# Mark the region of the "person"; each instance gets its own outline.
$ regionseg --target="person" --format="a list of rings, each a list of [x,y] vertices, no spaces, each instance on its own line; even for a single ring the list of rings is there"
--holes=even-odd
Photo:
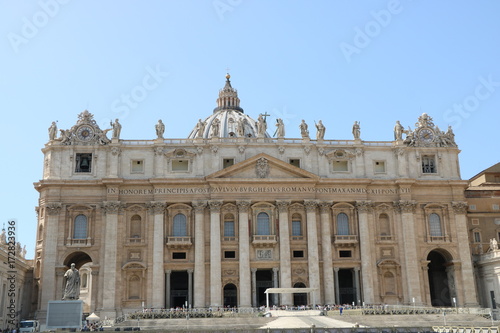
[[[493,237],[490,241],[490,250],[494,251],[497,250],[498,250],[498,244],[496,239],[494,238]]]
[[[197,138],[202,138],[204,133],[206,124],[200,118],[196,126],[197,130]]]
[[[285,135],[285,130],[283,121],[280,117],[279,119],[278,117],[276,125],[277,127],[276,134],[278,138],[283,138]]]
[[[57,131],[57,127],[56,122],[53,121],[51,125],[48,130],[49,136],[49,140],[51,140],[51,141],[56,139]]]
[[[64,292],[63,300],[71,300],[71,299],[75,300],[79,299],[80,289],[80,278],[79,271],[75,268],[75,264],[73,263],[72,262],[70,269],[68,269],[64,275],[66,279],[66,284]]]
[[[301,124],[299,126],[301,133],[302,138],[309,138],[309,135],[308,126],[305,121],[306,120],[302,120]]]
[[[161,119],[159,119],[157,124],[155,126],[156,134],[158,139],[162,139],[165,130],[165,126]]]
[[[245,122],[246,122],[245,118],[241,117],[238,121],[237,127],[238,135],[238,136],[243,137],[245,136]]]
[[[323,140],[324,138],[325,133],[326,129],[321,120],[319,120],[317,124],[315,124],[317,129],[316,138],[318,140]]]
[[[220,120],[217,118],[215,118],[212,123],[212,137],[218,137],[219,135],[220,124]]]
[[[109,122],[112,127],[113,132],[112,133],[112,138],[115,139],[119,139],[121,131],[122,125],[121,127],[121,123],[120,125],[118,118],[117,120],[116,118],[114,123]]]
[[[404,128],[400,123],[400,121],[398,120],[395,125],[394,130],[394,140],[402,140],[402,136],[404,129]]]
[[[355,140],[361,139],[360,138],[360,125],[358,121],[355,121],[353,125],[352,132]]]

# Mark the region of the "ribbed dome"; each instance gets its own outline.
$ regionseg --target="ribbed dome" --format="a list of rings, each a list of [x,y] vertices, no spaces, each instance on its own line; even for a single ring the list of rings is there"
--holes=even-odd
[[[224,88],[219,91],[219,97],[217,100],[217,106],[214,110],[212,115],[207,118],[203,121],[200,119],[198,123],[191,132],[188,137],[189,139],[200,138],[210,138],[214,137],[229,138],[243,137],[254,138],[258,136],[256,121],[244,113],[242,108],[238,106],[240,101],[235,89],[231,87],[229,73],[226,77],[226,83]],[[266,130],[265,137],[270,137]],[[201,129],[202,133],[199,133]]]

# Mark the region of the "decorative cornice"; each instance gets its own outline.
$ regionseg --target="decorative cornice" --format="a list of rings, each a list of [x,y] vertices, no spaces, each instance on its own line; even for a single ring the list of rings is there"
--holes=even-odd
[[[466,202],[453,202],[451,203],[454,213],[457,214],[465,214],[467,213],[468,205]]]
[[[147,202],[147,207],[149,210],[150,214],[156,215],[159,214],[163,214],[166,207],[166,203],[164,202],[156,201],[152,201],[148,203]]]
[[[192,205],[195,211],[195,213],[203,213],[207,205],[207,202],[205,201],[194,201],[193,200]]]
[[[221,200],[209,200],[208,203],[209,206],[211,211],[213,212],[217,212],[221,210],[220,209],[222,205],[223,201]]]
[[[248,212],[250,205],[251,205],[251,201],[245,200],[239,200],[241,201],[236,201],[236,205],[238,206],[239,212]]]
[[[291,203],[291,201],[289,200],[278,200],[277,199],[276,204],[278,208],[278,211],[281,213],[287,212],[289,207]]]
[[[125,206],[124,204],[123,204],[119,201],[104,201],[101,206],[102,209],[104,210],[105,214],[116,214],[120,213]]]
[[[304,205],[306,208],[306,212],[311,212],[315,211],[318,205],[318,201],[316,200],[304,200]]]
[[[371,212],[373,208],[373,204],[371,201],[367,200],[365,201],[356,201],[356,207],[359,213],[367,213]]]
[[[59,214],[62,207],[62,204],[60,203],[49,203],[45,206],[47,214],[51,216],[57,215]]]

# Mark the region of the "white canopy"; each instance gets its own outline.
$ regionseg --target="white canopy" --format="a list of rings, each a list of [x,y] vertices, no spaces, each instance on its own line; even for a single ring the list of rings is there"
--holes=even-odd
[[[86,316],[86,320],[91,321],[99,321],[100,319],[101,318],[94,313],[93,313],[87,317]]]

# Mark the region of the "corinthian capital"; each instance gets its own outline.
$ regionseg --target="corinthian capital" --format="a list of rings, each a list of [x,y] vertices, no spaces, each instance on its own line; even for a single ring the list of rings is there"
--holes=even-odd
[[[394,202],[394,207],[403,213],[414,213],[417,205],[416,201],[412,200],[401,200],[398,202],[399,201]]]
[[[466,214],[467,212],[468,206],[467,202],[453,202],[451,203],[454,213],[457,214]]]
[[[154,215],[158,214],[162,214],[164,212],[166,205],[166,203],[158,201],[152,201],[148,203],[147,202],[147,207],[149,210],[150,214],[154,214]]]
[[[195,211],[195,213],[203,213],[207,205],[207,202],[205,201],[194,201],[193,200],[192,205]]]
[[[276,203],[279,212],[287,212],[288,210],[288,208],[291,203],[291,201],[289,200],[277,200]]]
[[[62,207],[62,204],[60,203],[49,203],[45,206],[47,214],[52,216],[57,215],[59,214]]]
[[[373,204],[372,202],[368,200],[363,200],[365,201],[356,201],[356,207],[359,213],[367,213],[371,212],[373,208]]]
[[[105,213],[108,214],[116,214],[120,213],[125,206],[124,204],[123,204],[119,201],[104,201],[101,206]]]
[[[319,204],[321,213],[325,213],[329,212],[332,206],[332,203],[328,201],[323,201],[319,202]]]
[[[222,200],[212,200],[208,201],[209,206],[211,211],[220,211],[220,209],[222,205]]]
[[[248,212],[249,208],[251,204],[251,201],[245,200],[239,200],[241,201],[237,201],[236,204],[237,205],[240,212]]]
[[[315,211],[318,205],[318,201],[316,200],[304,200],[304,206],[306,207],[306,211],[308,212]]]

